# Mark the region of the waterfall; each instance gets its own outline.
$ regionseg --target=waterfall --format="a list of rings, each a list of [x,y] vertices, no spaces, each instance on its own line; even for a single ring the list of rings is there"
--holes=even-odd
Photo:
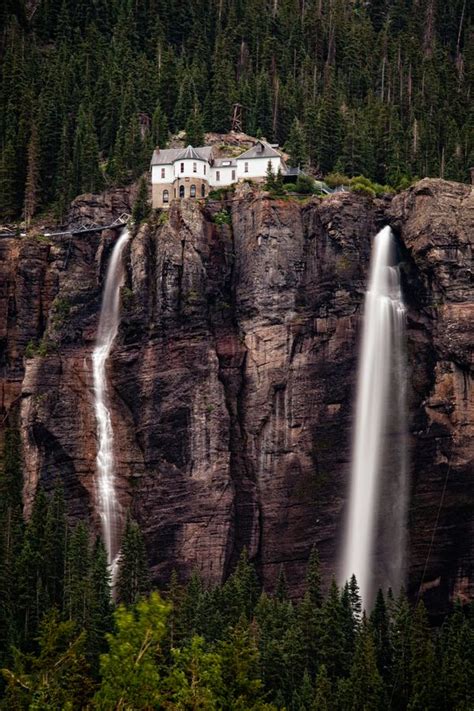
[[[357,399],[352,458],[349,509],[342,566],[342,582],[347,581],[354,573],[359,584],[363,606],[370,607],[376,587],[391,588],[397,591],[403,583],[404,571],[407,495],[406,488],[407,468],[406,425],[407,421],[405,389],[406,372],[404,350],[405,308],[402,299],[394,238],[390,227],[385,227],[375,237],[371,261],[369,283],[365,298],[362,343],[358,376]]]
[[[120,547],[119,542],[121,515],[121,508],[117,498],[115,485],[113,428],[108,402],[108,391],[106,371],[106,364],[119,327],[120,317],[120,290],[124,275],[122,260],[123,251],[130,237],[129,230],[125,228],[113,248],[107,271],[95,348],[92,355],[94,396],[94,405],[97,424],[97,455],[96,460],[97,468],[96,497],[102,525],[104,542],[113,575],[117,555]]]

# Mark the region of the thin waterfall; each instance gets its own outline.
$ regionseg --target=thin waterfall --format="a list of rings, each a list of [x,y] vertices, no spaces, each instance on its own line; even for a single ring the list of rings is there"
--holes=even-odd
[[[120,526],[122,518],[122,512],[117,496],[115,482],[114,440],[112,422],[108,402],[108,390],[106,366],[119,327],[120,317],[120,291],[124,276],[122,257],[124,249],[130,237],[129,230],[125,228],[113,248],[107,271],[95,348],[92,355],[94,396],[94,405],[97,424],[97,472],[96,491],[97,503],[102,525],[104,542],[106,548],[109,565],[114,575],[115,562],[120,548]]]
[[[369,286],[365,296],[362,344],[358,376],[357,399],[352,458],[349,510],[342,566],[342,582],[348,581],[354,573],[359,584],[363,605],[369,608],[377,587],[399,589],[403,583],[404,571],[407,494],[406,397],[405,336],[405,309],[402,298],[399,273],[396,263],[396,245],[391,229],[385,226],[375,237],[369,277]]]

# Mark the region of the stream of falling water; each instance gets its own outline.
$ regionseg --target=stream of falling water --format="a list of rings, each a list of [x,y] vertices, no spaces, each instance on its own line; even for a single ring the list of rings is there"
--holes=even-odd
[[[357,578],[364,607],[369,609],[377,587],[399,589],[403,582],[404,572],[407,495],[406,488],[406,429],[407,419],[405,389],[406,372],[404,351],[405,309],[402,298],[394,237],[390,228],[385,226],[375,237],[371,262],[369,284],[365,300],[361,355],[359,367],[354,440],[353,444],[349,509],[342,565],[342,582],[349,580],[353,573]]]
[[[123,251],[130,237],[129,230],[125,228],[113,248],[107,271],[95,348],[92,355],[94,396],[94,405],[97,424],[97,472],[96,491],[97,503],[102,525],[104,542],[106,548],[109,565],[114,576],[116,559],[120,548],[119,534],[122,514],[115,487],[113,427],[108,402],[108,391],[106,371],[106,364],[119,327],[120,317],[120,290],[124,275],[122,260]]]

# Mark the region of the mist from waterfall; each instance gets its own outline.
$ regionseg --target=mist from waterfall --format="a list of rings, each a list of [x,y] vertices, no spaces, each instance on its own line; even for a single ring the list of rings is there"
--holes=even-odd
[[[359,364],[350,489],[349,508],[342,565],[342,583],[356,575],[365,609],[370,607],[377,588],[399,590],[404,580],[406,537],[407,483],[407,457],[406,434],[407,430],[405,336],[405,310],[401,292],[399,270],[396,264],[396,246],[393,234],[389,227],[385,227],[375,237],[372,254],[368,289],[365,296],[361,353]]]
[[[97,424],[97,453],[96,462],[97,466],[96,495],[97,503],[102,525],[104,543],[106,548],[109,565],[114,573],[115,562],[120,548],[120,532],[122,513],[116,492],[115,478],[114,441],[112,422],[108,402],[108,389],[106,367],[113,343],[118,331],[120,319],[120,291],[124,276],[122,257],[124,249],[130,237],[129,230],[125,228],[113,248],[106,276],[95,348],[92,355],[94,396],[94,405]]]

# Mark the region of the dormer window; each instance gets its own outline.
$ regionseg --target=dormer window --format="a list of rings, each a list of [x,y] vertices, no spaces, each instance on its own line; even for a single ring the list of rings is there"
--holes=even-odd
[[[197,173],[197,163],[195,162],[193,162],[193,173]]]
[[[184,173],[184,162],[181,162],[180,167],[180,172],[183,173]]]

